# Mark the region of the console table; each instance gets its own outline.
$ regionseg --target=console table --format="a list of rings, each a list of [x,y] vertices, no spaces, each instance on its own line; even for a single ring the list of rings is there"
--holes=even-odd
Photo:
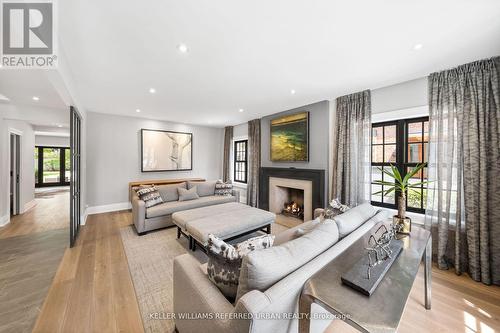
[[[425,280],[425,308],[430,311],[431,305],[431,272],[432,240],[430,232],[421,227],[413,226],[411,234],[400,239],[405,243],[403,249],[373,294],[369,297],[341,283],[341,275],[347,271],[367,252],[363,249],[367,246],[369,236],[377,230],[380,225],[380,222],[336,258],[315,274],[306,282],[301,295],[299,305],[299,310],[301,314],[299,325],[300,333],[308,333],[310,329],[310,318],[312,303],[317,303],[337,317],[362,332],[382,333],[391,332],[396,332],[419,267],[422,260],[424,260]]]

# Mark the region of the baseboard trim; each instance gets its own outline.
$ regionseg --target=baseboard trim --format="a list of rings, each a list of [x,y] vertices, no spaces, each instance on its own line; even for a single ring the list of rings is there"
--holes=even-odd
[[[91,215],[104,213],[118,211],[131,209],[132,207],[130,202],[120,202],[122,203],[117,203],[105,205],[96,206],[88,207],[85,212],[85,220],[88,215]]]
[[[29,202],[25,204],[23,208],[24,208],[22,213],[25,213],[26,212],[35,206],[36,206],[36,202],[35,199],[34,199]]]
[[[2,227],[6,225],[10,222],[10,215],[8,215],[10,214],[6,215],[2,217],[0,217],[0,227]]]

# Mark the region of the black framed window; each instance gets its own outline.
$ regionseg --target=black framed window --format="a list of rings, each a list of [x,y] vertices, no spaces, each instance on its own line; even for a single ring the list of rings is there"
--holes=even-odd
[[[234,181],[242,183],[247,183],[248,159],[248,140],[239,140],[234,142]]]
[[[70,184],[71,172],[70,160],[71,156],[69,148],[65,147],[36,146],[34,150],[35,166],[35,187],[54,186],[64,186]]]
[[[428,117],[405,119],[372,124],[372,159],[371,163],[372,171],[372,177],[371,194],[384,190],[384,185],[375,184],[374,181],[381,180],[389,182],[394,182],[394,180],[379,170],[380,168],[389,170],[391,164],[397,167],[403,178],[407,172],[417,165],[422,163],[427,162],[428,148]],[[412,212],[423,213],[425,212],[427,193],[427,188],[422,185],[418,185],[407,193],[407,210]],[[397,193],[393,192],[386,197],[381,194],[371,195],[371,202],[374,205],[397,209],[396,199]],[[427,180],[427,166],[410,179],[410,183],[420,183]]]

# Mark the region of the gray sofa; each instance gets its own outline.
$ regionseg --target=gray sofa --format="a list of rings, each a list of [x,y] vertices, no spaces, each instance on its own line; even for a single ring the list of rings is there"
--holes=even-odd
[[[136,229],[139,235],[142,235],[149,231],[170,226],[174,226],[172,219],[172,214],[176,212],[207,206],[221,204],[231,202],[239,202],[239,191],[232,190],[232,196],[225,196],[215,195],[215,187],[216,181],[193,182],[188,181],[177,184],[156,185],[164,202],[161,204],[148,208],[145,207],[145,203],[138,196],[135,190],[131,189],[131,197],[133,220]],[[190,189],[196,185],[199,199],[184,201],[179,201],[178,188]]]
[[[316,222],[310,221],[277,235],[273,247],[252,252],[244,258],[241,270],[240,281],[236,303],[232,304],[207,277],[202,265],[190,253],[176,257],[174,261],[174,313],[209,313],[214,314],[214,319],[176,320],[176,327],[180,333],[213,332],[236,332],[281,333],[298,332],[298,320],[294,318],[269,318],[269,314],[281,315],[298,313],[298,300],[304,284],[309,278],[346,249],[377,223],[387,219],[386,212],[377,210],[365,203],[361,210],[352,214],[344,213],[338,223],[320,224],[313,229],[310,228]],[[311,332],[322,332],[330,322],[330,320],[311,321]],[[275,282],[264,288],[256,289],[249,288],[249,283],[262,282],[276,277]],[[321,307],[314,305],[313,312],[325,312]],[[256,274],[256,268],[261,267],[261,275]],[[239,293],[243,283],[245,294]],[[307,228],[311,230],[300,236]],[[278,279],[276,274],[283,274]]]

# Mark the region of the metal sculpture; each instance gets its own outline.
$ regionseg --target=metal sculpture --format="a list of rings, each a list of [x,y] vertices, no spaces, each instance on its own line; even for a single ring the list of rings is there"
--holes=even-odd
[[[374,234],[370,235],[368,242],[368,247],[364,248],[369,252],[367,254],[368,258],[367,279],[371,279],[371,269],[376,266],[391,258],[392,252],[390,245],[391,241],[395,239],[396,235],[400,230],[403,226],[399,225],[392,224],[389,231],[386,226],[382,225],[378,228]],[[378,238],[376,237],[380,232],[381,231],[383,232]]]

